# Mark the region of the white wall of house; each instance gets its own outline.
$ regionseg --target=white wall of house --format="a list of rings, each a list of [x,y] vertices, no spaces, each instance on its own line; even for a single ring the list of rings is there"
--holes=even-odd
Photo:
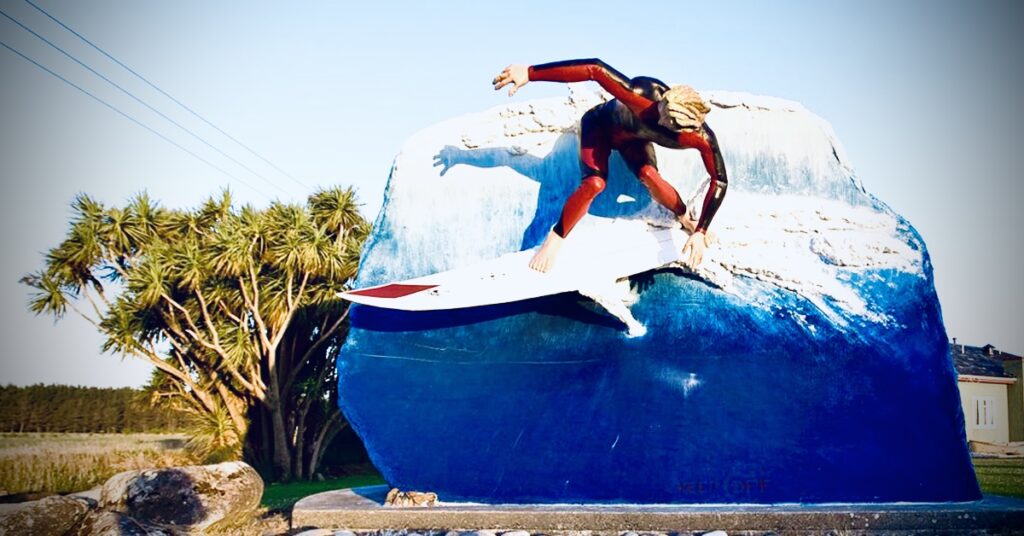
[[[958,383],[964,416],[967,439],[993,443],[1005,443],[1009,441],[1008,400],[1008,386],[1004,383],[986,383],[961,380]]]

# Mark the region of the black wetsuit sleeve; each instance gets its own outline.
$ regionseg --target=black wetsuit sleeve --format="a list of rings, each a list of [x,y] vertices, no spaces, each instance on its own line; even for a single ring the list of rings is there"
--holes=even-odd
[[[705,167],[710,177],[710,183],[706,194],[697,226],[697,231],[705,233],[725,198],[728,185],[728,177],[717,139],[713,131],[705,123],[704,130],[707,134],[708,145],[700,150]]]

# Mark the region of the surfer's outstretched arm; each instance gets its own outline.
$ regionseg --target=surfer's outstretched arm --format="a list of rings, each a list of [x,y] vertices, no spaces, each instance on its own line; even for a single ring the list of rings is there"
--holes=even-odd
[[[594,81],[637,114],[653,105],[655,102],[633,91],[632,80],[598,58],[559,61],[531,66],[527,69],[530,81],[547,81],[569,83],[573,82]]]
[[[510,83],[515,84],[510,91],[510,97],[520,87],[531,81],[545,81],[569,83],[587,81],[596,81],[607,91],[637,114],[653,105],[654,102],[633,91],[632,80],[597,58],[559,61],[529,66],[511,65],[496,77],[493,82],[496,90]]]

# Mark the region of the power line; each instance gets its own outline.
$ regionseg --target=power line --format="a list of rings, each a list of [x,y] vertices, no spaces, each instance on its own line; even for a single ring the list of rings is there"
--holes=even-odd
[[[302,187],[311,190],[309,186],[300,181],[257,152],[246,145],[165,91],[94,43],[65,24],[30,0],[25,0],[25,2],[53,21],[132,74],[205,123],[254,155]]]
[[[287,195],[289,192],[249,167],[213,145],[189,129],[147,103],[126,89],[89,66],[71,54],[31,29],[2,10],[0,10],[0,15],[13,22],[26,31],[30,33],[70,59],[116,88],[131,98],[187,133],[199,141],[279,190]]]
[[[0,45],[4,47],[44,71],[62,81],[136,124],[218,171],[246,186],[270,200],[273,200],[269,195],[243,180],[207,160],[155,130],[114,106],[39,63],[1,40]]]

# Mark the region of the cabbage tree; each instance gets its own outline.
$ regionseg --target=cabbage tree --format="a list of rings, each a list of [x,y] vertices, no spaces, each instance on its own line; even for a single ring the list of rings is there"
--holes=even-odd
[[[266,208],[234,207],[228,191],[191,210],[163,208],[142,193],[122,207],[105,206],[86,195],[79,195],[72,204],[72,216],[65,240],[46,254],[44,267],[21,280],[33,289],[29,304],[31,311],[60,318],[70,311],[88,320],[104,337],[103,350],[142,359],[154,366],[154,395],[193,415],[197,424],[194,443],[207,452],[245,452],[245,457],[260,466],[272,465],[277,479],[312,478],[324,448],[345,423],[336,405],[334,357],[346,332],[347,306],[334,296],[355,277],[361,245],[369,232],[351,189],[334,188],[313,193],[305,205],[274,203]]]

